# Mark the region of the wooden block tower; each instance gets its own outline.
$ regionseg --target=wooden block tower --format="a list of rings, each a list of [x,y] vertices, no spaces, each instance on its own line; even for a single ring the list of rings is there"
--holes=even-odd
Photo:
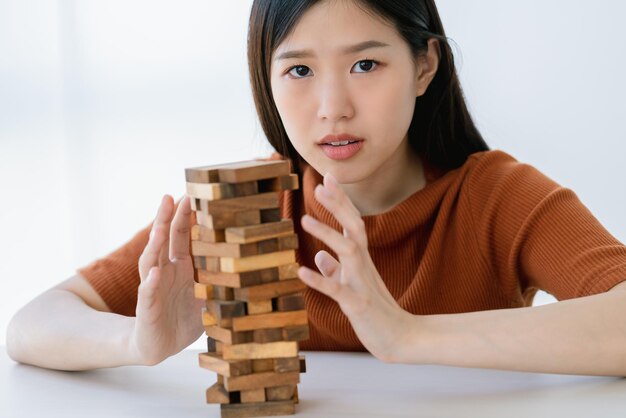
[[[304,356],[299,355],[298,341],[309,339],[309,330],[303,295],[306,286],[297,276],[298,265],[294,259],[298,243],[292,219],[281,219],[278,199],[280,191],[298,189],[298,176],[290,173],[288,161],[254,161],[186,169],[187,190],[197,221],[191,232],[191,245],[196,273],[195,296],[207,301],[201,315],[207,338],[207,352],[199,354],[199,366],[217,372],[217,382],[206,390],[207,403],[219,403],[222,417],[249,417],[294,414],[298,400],[297,385],[305,368]]]

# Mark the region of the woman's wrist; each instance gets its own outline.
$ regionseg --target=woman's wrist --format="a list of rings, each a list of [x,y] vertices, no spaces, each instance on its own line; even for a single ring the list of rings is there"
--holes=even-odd
[[[432,358],[429,354],[428,350],[434,346],[431,342],[434,338],[429,323],[429,316],[413,314],[405,311],[403,317],[400,321],[400,336],[396,341],[392,343],[391,363],[412,364],[428,364],[432,362]]]

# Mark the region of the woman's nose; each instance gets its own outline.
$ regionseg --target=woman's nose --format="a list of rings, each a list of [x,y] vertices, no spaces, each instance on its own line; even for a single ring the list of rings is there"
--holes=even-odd
[[[335,79],[333,80],[326,80],[318,89],[319,94],[318,117],[321,119],[326,119],[332,121],[336,121],[345,118],[351,118],[354,114],[354,109],[347,85],[342,81]]]

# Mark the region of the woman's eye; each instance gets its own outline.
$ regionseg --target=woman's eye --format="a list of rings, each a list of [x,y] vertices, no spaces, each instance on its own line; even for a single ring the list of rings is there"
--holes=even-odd
[[[378,64],[376,61],[367,59],[369,60],[362,60],[356,63],[354,67],[352,68],[357,68],[362,70],[364,71],[356,71],[359,72],[370,72],[370,70]]]
[[[301,78],[306,76],[309,71],[309,67],[302,65],[298,65],[293,67],[287,72],[296,78]]]

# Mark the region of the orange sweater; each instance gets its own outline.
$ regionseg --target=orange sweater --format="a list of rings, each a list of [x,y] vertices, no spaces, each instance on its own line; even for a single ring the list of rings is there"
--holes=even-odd
[[[562,187],[531,166],[521,163],[502,150],[473,153],[460,168],[445,172],[427,164],[425,168],[427,185],[386,213],[364,217],[371,256],[390,292],[404,309],[415,314],[438,314],[530,306],[537,289],[541,289],[561,300],[604,292],[626,278],[626,246],[610,234],[580,201],[572,190]],[[147,243],[150,225],[136,234],[129,242],[110,254],[78,270],[91,283],[114,313],[134,316],[139,280],[137,265],[139,256]],[[299,344],[302,350],[364,351],[347,318],[333,300],[310,288],[305,293],[305,304],[309,315],[310,339]],[[284,193],[281,198],[282,214],[297,220],[306,212],[339,230],[339,225],[328,211],[313,198],[313,188],[323,179],[316,171],[304,165],[300,191]],[[324,248],[332,254],[327,246],[303,231],[295,221],[300,244],[296,259],[299,263],[315,269],[313,260],[316,252]]]

